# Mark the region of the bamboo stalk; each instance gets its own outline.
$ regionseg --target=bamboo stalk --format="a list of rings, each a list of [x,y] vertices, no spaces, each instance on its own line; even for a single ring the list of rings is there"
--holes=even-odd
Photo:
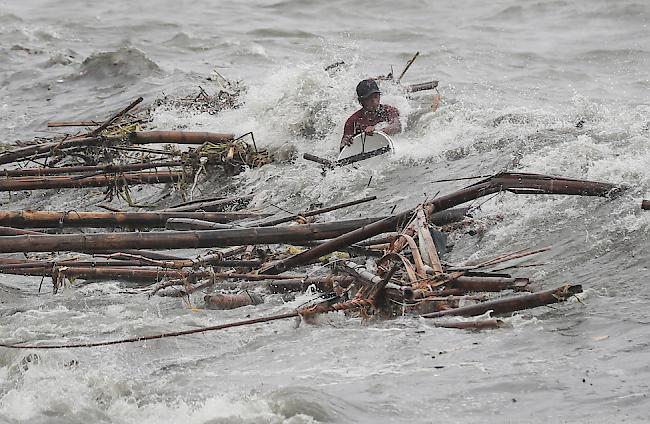
[[[122,165],[113,164],[96,166],[70,166],[55,168],[50,167],[40,168],[27,168],[12,170],[0,170],[0,175],[7,177],[42,176],[81,173],[93,172],[112,173],[120,173],[130,171],[135,171],[154,168],[183,166],[183,162],[179,161],[171,161],[169,162],[159,162]]]
[[[125,108],[117,112],[110,117],[103,123],[98,127],[91,132],[89,136],[96,136],[109,126],[138,105],[140,103],[143,101],[143,97],[139,97]]]
[[[222,310],[233,309],[245,306],[262,304],[264,301],[262,297],[253,293],[249,293],[248,290],[237,294],[223,294],[205,295],[204,300],[209,308]]]
[[[176,232],[102,233],[84,234],[30,235],[8,236],[0,237],[0,253],[20,252],[83,251],[118,251],[126,249],[172,249],[237,246],[248,244],[290,243],[311,240],[320,240],[336,237],[375,220],[368,218],[328,223],[300,225],[285,227],[253,228]],[[114,225],[126,225],[118,221]]]
[[[52,121],[47,123],[47,127],[67,127],[88,126],[97,126],[102,123],[95,121]]]
[[[484,302],[472,305],[430,313],[421,316],[427,318],[435,318],[443,316],[455,315],[462,316],[474,316],[481,315],[491,310],[495,314],[503,314],[565,301],[570,297],[574,295],[582,292],[582,285],[567,285],[553,289],[536,293],[516,296]]]
[[[326,292],[332,291],[335,283],[336,284],[344,289],[356,281],[355,277],[343,276],[330,276],[328,277],[310,277],[282,280],[265,283],[272,293],[282,293],[290,291],[305,291],[309,286],[314,285],[319,291]]]
[[[396,81],[398,85],[401,81],[401,80],[405,74],[414,62],[419,55],[420,54],[419,51],[415,53],[415,54],[407,63],[404,69],[399,76]]]
[[[101,187],[114,185],[119,186],[141,184],[171,183],[181,181],[184,175],[183,172],[165,171],[160,172],[132,173],[127,173],[115,176],[113,175],[99,175],[82,178],[55,176],[47,178],[27,177],[0,179],[0,191],[12,191],[67,188]]]
[[[438,81],[429,81],[431,82],[426,82],[417,84],[413,84],[406,87],[406,91],[409,92],[417,92],[421,91],[430,90],[437,88],[439,83]]]
[[[178,231],[205,230],[230,229],[237,227],[231,224],[225,224],[201,220],[197,219],[183,218],[171,218],[166,221],[165,227],[166,229]]]
[[[232,206],[247,205],[253,199],[253,195],[245,195],[243,196],[239,196],[223,199],[199,200],[185,203],[180,205],[170,207],[163,210],[165,212],[170,211],[181,212],[198,211],[200,210],[208,212],[214,212],[221,211],[227,207]]]
[[[44,234],[35,231],[13,228],[12,227],[0,226],[0,236],[7,236],[24,235],[28,235],[30,234],[35,235]]]
[[[207,143],[213,143],[217,144],[230,142],[234,140],[235,135],[231,133],[192,132],[180,131],[147,131],[145,132],[133,132],[129,134],[129,141],[133,144],[149,144],[158,143],[162,144],[166,143],[181,144],[196,144],[201,145]]]
[[[474,330],[489,329],[493,329],[502,327],[505,323],[501,320],[495,319],[490,319],[486,320],[477,321],[459,322],[436,322],[432,324],[436,327],[456,329],[470,329]]]
[[[528,278],[514,278],[492,277],[484,277],[460,276],[447,284],[448,287],[461,289],[465,291],[489,292],[493,292],[511,289],[518,291],[526,290],[528,286],[529,282]]]
[[[285,217],[263,222],[257,224],[253,224],[261,227],[265,227],[272,226],[283,223],[292,221],[300,217],[309,217],[318,215],[340,209],[364,203],[371,201],[376,200],[376,195],[368,197],[327,207],[292,215]]]
[[[199,219],[219,223],[225,223],[248,218],[258,218],[269,214],[246,212],[99,212],[71,211],[67,212],[61,211],[37,211],[25,210],[21,211],[0,211],[0,224],[15,227],[48,228],[71,227],[110,227],[164,227],[167,221],[172,218],[182,218]]]
[[[304,159],[318,163],[328,168],[332,168],[333,169],[336,165],[335,161],[331,161],[308,153],[305,153],[303,156]]]
[[[622,191],[624,187],[606,183],[566,179],[535,174],[503,173],[480,182],[448,195],[439,197],[428,202],[424,206],[428,218],[433,213],[448,209],[479,197],[505,190],[512,191],[516,193],[528,193],[532,192],[540,194],[564,194],[598,196],[608,196]],[[261,269],[262,273],[277,274],[320,257],[331,253],[341,248],[364,240],[385,232],[394,231],[408,220],[414,211],[409,210],[368,225],[340,236],[323,244]]]
[[[106,137],[99,136],[95,137],[87,137],[75,138],[54,142],[38,144],[24,147],[16,149],[0,154],[0,164],[4,164],[24,160],[37,155],[45,153],[50,154],[54,151],[64,150],[70,148],[87,146],[92,145],[103,146],[107,146],[123,142],[120,137]]]

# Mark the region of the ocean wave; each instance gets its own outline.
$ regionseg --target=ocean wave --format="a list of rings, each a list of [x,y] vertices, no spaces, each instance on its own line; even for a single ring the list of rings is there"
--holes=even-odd
[[[247,32],[246,34],[253,37],[270,38],[313,38],[318,36],[313,33],[301,30],[291,30],[274,28],[268,27],[270,28],[261,28],[252,30]]]
[[[133,48],[122,48],[116,51],[96,53],[86,58],[81,64],[75,79],[108,80],[112,79],[127,80],[135,80],[142,79],[148,76],[161,73],[161,69],[139,49]]]
[[[219,41],[208,38],[191,35],[185,32],[178,32],[171,38],[163,42],[164,45],[194,51],[198,51],[207,50],[216,47]]]
[[[8,25],[20,23],[24,22],[20,17],[12,13],[0,12],[0,24],[3,25]]]

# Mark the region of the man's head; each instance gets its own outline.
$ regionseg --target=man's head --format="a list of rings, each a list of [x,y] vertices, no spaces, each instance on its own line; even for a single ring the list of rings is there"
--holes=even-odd
[[[356,90],[359,101],[363,107],[369,110],[376,110],[380,103],[380,98],[381,92],[375,80],[371,79],[367,79],[362,81],[357,85]]]

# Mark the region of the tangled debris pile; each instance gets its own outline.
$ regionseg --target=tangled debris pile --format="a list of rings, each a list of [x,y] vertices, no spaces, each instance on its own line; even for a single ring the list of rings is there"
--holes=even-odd
[[[563,301],[582,291],[581,286],[568,284],[547,291],[535,291],[528,278],[517,277],[493,268],[505,262],[539,253],[549,248],[508,253],[471,265],[444,262],[444,236],[464,229],[458,222],[468,222],[467,209],[456,207],[480,197],[504,191],[520,194],[553,194],[612,197],[625,188],[613,184],[523,173],[501,173],[394,215],[315,223],[310,221],[322,213],[375,200],[371,197],[269,220],[271,214],[245,209],[253,196],[247,193],[229,198],[212,198],[187,201],[160,211],[0,211],[0,254],[24,253],[27,259],[13,255],[0,258],[0,273],[51,277],[54,293],[79,279],[91,281],[114,280],[139,284],[131,293],[180,297],[192,305],[192,294],[201,293],[207,308],[226,309],[263,303],[265,294],[305,291],[310,286],[324,293],[310,304],[285,314],[200,329],[108,342],[49,346],[5,343],[1,346],[19,348],[78,347],[120,343],[193,333],[332,311],[345,311],[365,317],[389,318],[406,314],[436,319],[452,315],[477,316],[490,312],[502,314]],[[10,149],[0,154],[0,164],[9,165],[0,181],[0,191],[35,190],[92,187],[106,187],[106,199],[118,194],[127,200],[131,207],[140,209],[129,196],[130,184],[177,184],[180,192],[197,183],[201,173],[232,175],[247,167],[263,166],[274,160],[268,153],[232,134],[147,130],[148,110],[133,113],[141,98],[103,122],[87,121],[64,124],[96,127],[87,132]],[[500,321],[491,319],[479,321],[434,321],[434,325],[456,328],[484,328],[500,326]],[[225,108],[236,104],[232,97],[212,97],[204,93],[194,101],[225,102]],[[170,254],[171,249],[212,249],[189,257]],[[315,274],[305,267],[315,263],[328,263]],[[155,150],[142,145],[165,145]],[[29,163],[39,165],[31,168],[21,167]],[[494,293],[510,293],[502,298]]]

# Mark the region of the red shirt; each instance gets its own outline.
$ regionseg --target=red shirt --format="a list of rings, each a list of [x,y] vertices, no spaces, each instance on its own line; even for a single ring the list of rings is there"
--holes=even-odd
[[[350,136],[354,136],[364,131],[369,126],[374,126],[381,122],[390,122],[399,118],[399,112],[395,107],[388,105],[380,104],[377,113],[366,112],[363,108],[351,115],[347,120],[344,127],[343,138]]]

